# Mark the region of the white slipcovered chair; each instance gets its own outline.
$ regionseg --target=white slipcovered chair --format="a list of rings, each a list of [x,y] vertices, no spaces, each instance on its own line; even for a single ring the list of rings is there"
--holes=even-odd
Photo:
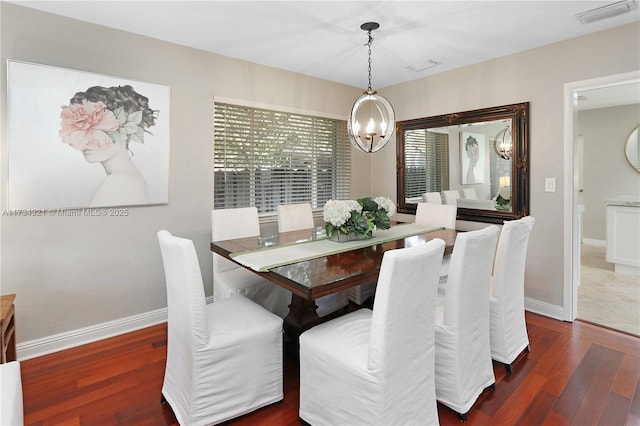
[[[20,426],[24,424],[23,393],[22,386],[20,364],[18,361],[12,361],[0,365],[0,425],[16,426]]]
[[[529,341],[526,327],[524,303],[524,280],[527,249],[530,233],[535,223],[535,219],[529,215],[521,219],[504,222],[496,252],[491,287],[490,312],[490,331],[491,353],[494,360],[504,364],[508,373],[512,373],[512,364],[523,350],[529,351]]]
[[[210,425],[226,421],[283,399],[283,348],[282,319],[240,294],[206,305],[201,273],[195,249],[191,240],[175,237],[163,229],[157,235],[161,250],[166,281],[168,310],[168,334],[167,357],[162,392],[163,400],[169,403],[180,425]]]
[[[287,315],[292,294],[287,290],[269,281],[233,262],[213,253],[213,300],[218,301],[236,294],[242,294],[270,311],[283,318]],[[260,228],[257,207],[245,207],[228,209],[212,210],[211,216],[212,224],[212,241],[219,241],[239,238],[260,236]]]
[[[466,199],[470,199],[477,200],[476,190],[473,188],[465,188],[467,189],[462,189],[463,198]]]
[[[496,387],[491,356],[489,329],[489,307],[491,274],[499,230],[498,226],[492,225],[483,229],[458,234],[453,251],[443,303],[436,308],[436,395],[438,401],[457,412],[461,420],[466,420],[466,415],[484,389]]]
[[[457,209],[456,205],[424,203],[418,203],[416,211],[415,223],[427,226],[441,226],[447,229],[456,229],[456,223]]]
[[[304,229],[310,229],[315,227],[311,205],[308,203],[298,203],[300,204],[278,205],[276,209],[277,213],[278,228],[279,232],[286,232]],[[317,299],[315,301],[317,307],[316,312],[319,317],[323,317],[340,309],[347,307],[349,302],[348,296],[346,291],[328,295]],[[289,304],[292,296],[289,292]]]
[[[418,203],[416,212],[415,223],[427,226],[441,226],[447,229],[456,229],[456,224],[457,208],[455,205],[443,204]],[[451,254],[443,257],[440,274],[441,280],[446,279],[448,272],[451,256]]]
[[[438,238],[425,244],[385,252],[380,271],[373,310],[363,308],[310,329],[300,336],[300,418],[313,425],[438,425],[434,380],[434,309],[438,277],[437,268],[444,251],[444,242]]]
[[[457,205],[457,199],[461,197],[458,190],[447,190],[442,192],[442,196],[445,204],[453,205]]]
[[[279,232],[285,232],[306,229],[311,229],[315,227],[311,203],[300,203],[298,204],[281,204],[276,207],[278,228]]]
[[[442,197],[440,193],[438,192],[429,192],[423,194],[423,201],[428,203],[437,204],[442,204]]]

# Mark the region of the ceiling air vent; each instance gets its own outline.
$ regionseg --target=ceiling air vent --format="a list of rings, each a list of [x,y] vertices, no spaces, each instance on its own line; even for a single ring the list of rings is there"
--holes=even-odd
[[[582,24],[586,24],[620,15],[631,11],[637,8],[635,0],[624,0],[584,12],[577,14],[576,17]]]
[[[407,68],[413,71],[418,72],[422,71],[440,64],[440,63],[432,59],[428,59],[428,60],[413,64],[406,67]]]

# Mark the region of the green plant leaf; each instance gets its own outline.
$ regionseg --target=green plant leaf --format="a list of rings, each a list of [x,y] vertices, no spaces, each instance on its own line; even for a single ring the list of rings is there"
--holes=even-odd
[[[353,232],[360,234],[364,234],[369,230],[369,225],[365,217],[361,214],[355,211],[352,211],[350,220],[353,228]]]
[[[378,209],[378,205],[374,200],[369,197],[365,197],[357,200],[359,204],[363,207],[363,211],[367,211],[374,212]]]

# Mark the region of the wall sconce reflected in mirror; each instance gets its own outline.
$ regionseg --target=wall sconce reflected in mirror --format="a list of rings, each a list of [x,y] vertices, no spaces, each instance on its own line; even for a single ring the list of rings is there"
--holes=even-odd
[[[506,160],[511,159],[512,155],[512,132],[510,126],[507,126],[499,132],[496,136],[494,140],[494,149],[498,156]]]

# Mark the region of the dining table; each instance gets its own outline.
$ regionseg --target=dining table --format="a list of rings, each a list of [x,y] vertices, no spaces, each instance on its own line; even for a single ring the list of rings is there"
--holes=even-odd
[[[266,232],[258,236],[211,242],[211,251],[228,259],[290,291],[292,296],[288,314],[284,319],[284,330],[289,340],[297,346],[299,335],[315,325],[345,313],[346,309],[320,318],[316,312],[315,300],[323,296],[342,291],[364,284],[377,283],[384,252],[423,244],[435,238],[439,238],[445,241],[445,255],[451,254],[458,231],[439,227],[430,227],[413,223],[397,223],[387,230],[377,230],[372,238],[346,242],[335,242],[328,238],[323,227],[286,232]]]

